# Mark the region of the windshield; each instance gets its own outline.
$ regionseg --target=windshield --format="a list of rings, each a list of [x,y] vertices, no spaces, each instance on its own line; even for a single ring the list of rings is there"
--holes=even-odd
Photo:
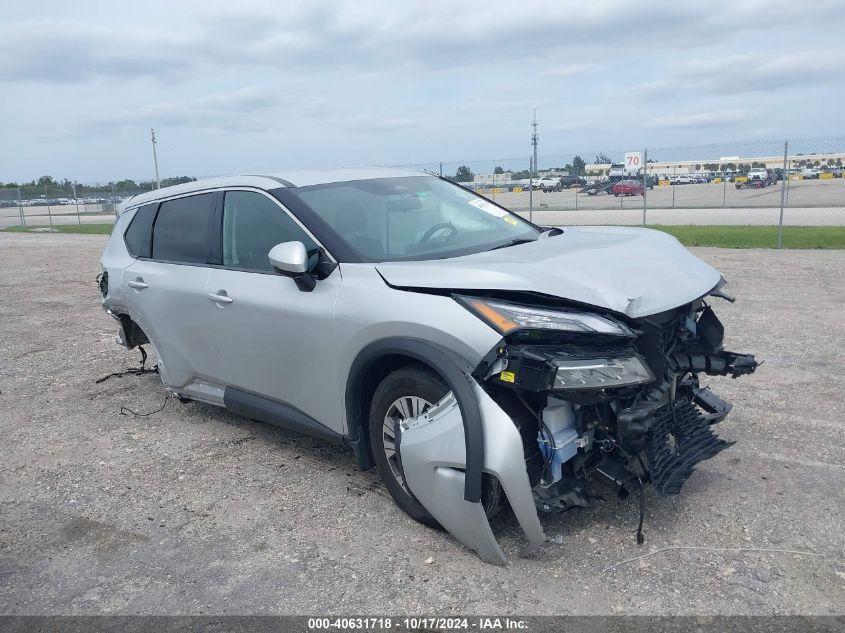
[[[432,176],[404,177],[360,180],[301,187],[291,190],[365,261],[424,260],[460,256],[536,239],[541,231],[517,216],[476,195],[453,184]]]

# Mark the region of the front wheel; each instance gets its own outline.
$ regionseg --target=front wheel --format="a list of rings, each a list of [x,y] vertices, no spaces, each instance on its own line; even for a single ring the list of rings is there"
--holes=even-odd
[[[400,451],[396,451],[396,439],[401,422],[425,413],[449,392],[447,385],[437,374],[427,367],[419,365],[409,365],[393,372],[385,377],[374,393],[370,408],[369,421],[369,434],[370,444],[377,469],[386,487],[399,507],[418,522],[437,528],[441,527],[436,520],[414,496],[405,479],[401,461],[401,440]],[[500,486],[495,478],[485,474],[482,489],[482,503],[488,516],[491,517],[501,509],[504,499]]]

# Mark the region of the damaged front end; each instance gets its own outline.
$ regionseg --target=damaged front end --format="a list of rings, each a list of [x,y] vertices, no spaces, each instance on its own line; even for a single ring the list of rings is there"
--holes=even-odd
[[[715,434],[712,425],[723,420],[732,407],[700,383],[702,375],[736,377],[754,372],[758,364],[754,356],[723,350],[724,328],[704,298],[666,312],[640,319],[621,318],[607,314],[572,311],[550,306],[532,306],[494,298],[461,296],[455,298],[502,333],[504,339],[477,367],[472,376],[512,419],[523,440],[524,460],[537,510],[552,513],[592,503],[608,488],[623,498],[634,492],[640,493],[640,525],[636,538],[642,543],[643,487],[648,482],[661,494],[678,494],[698,464],[732,445]],[[709,294],[730,299],[720,291],[721,284]]]

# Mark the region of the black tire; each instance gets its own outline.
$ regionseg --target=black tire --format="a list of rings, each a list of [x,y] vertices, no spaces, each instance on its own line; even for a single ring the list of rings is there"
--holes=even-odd
[[[393,402],[404,396],[418,396],[433,404],[440,400],[448,391],[448,387],[436,373],[420,365],[411,365],[399,369],[386,376],[374,393],[371,405],[368,425],[370,444],[377,469],[384,483],[397,505],[413,519],[430,527],[442,529],[439,524],[413,495],[394,475],[388,462],[384,447],[384,437],[382,431],[384,418]]]
[[[370,445],[377,469],[384,483],[397,505],[412,518],[425,525],[438,529],[443,528],[415,497],[411,491],[397,479],[388,461],[384,446],[383,422],[388,410],[397,399],[408,396],[416,396],[434,404],[448,393],[448,388],[444,381],[433,371],[424,365],[408,365],[397,370],[385,377],[374,393],[370,408],[368,426]],[[482,482],[482,503],[488,518],[492,517],[502,509],[505,503],[505,498],[499,482],[493,477],[485,473]]]

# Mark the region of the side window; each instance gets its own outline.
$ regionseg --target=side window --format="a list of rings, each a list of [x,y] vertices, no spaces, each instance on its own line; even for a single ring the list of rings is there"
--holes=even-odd
[[[301,241],[308,250],[315,248],[316,244],[294,219],[277,204],[267,197],[259,193],[242,191],[230,191],[225,194],[223,216],[223,265],[259,271],[272,271],[268,256],[269,251],[278,243],[289,241]]]
[[[128,250],[133,257],[144,257],[149,258],[151,254],[151,248],[152,226],[158,204],[150,204],[140,207],[137,211],[125,233],[125,242]]]
[[[162,202],[154,225],[153,236],[152,257],[159,260],[189,263],[206,263],[209,256],[209,229],[214,207],[215,194],[208,193]]]

